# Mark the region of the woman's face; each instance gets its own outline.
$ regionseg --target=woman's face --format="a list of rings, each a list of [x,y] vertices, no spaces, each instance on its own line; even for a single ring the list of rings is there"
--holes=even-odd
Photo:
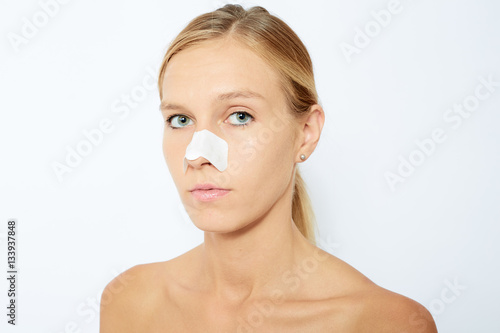
[[[277,201],[286,199],[283,195],[290,189],[295,164],[299,152],[296,137],[300,125],[287,110],[284,95],[281,90],[277,73],[252,51],[231,39],[206,42],[179,52],[171,59],[166,69],[162,89],[162,112],[165,120],[171,118],[171,123],[165,122],[163,149],[165,159],[184,206],[193,223],[201,230],[215,232],[231,232],[242,228],[264,216]],[[206,129],[228,142],[228,167],[222,172],[202,157],[189,162],[185,173],[182,167],[186,150],[194,133]],[[209,183],[229,190],[228,194],[215,200],[207,202],[196,199],[190,191],[196,184]]]

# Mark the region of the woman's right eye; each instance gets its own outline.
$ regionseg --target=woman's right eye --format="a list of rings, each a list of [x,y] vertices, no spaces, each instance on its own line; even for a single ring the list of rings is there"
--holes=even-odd
[[[166,121],[170,126],[172,128],[179,128],[184,127],[191,124],[189,121],[193,122],[192,121],[190,118],[184,115],[171,115]]]

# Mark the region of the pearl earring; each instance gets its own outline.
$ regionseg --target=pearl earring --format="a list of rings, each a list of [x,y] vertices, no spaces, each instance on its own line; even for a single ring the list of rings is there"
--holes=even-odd
[[[303,154],[301,154],[300,157],[303,162],[306,158],[307,157]]]

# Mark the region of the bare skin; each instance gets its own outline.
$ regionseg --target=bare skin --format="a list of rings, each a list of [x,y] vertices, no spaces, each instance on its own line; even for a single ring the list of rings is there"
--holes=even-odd
[[[165,119],[179,113],[188,118],[174,117],[171,125],[179,127],[175,129],[165,124],[163,148],[166,161],[182,201],[193,223],[205,232],[204,243],[181,256],[165,262],[135,266],[108,284],[101,299],[101,333],[120,332],[432,332],[437,332],[432,316],[420,304],[376,285],[351,266],[311,244],[294,225],[291,214],[292,194],[296,164],[301,162],[300,155],[310,156],[318,143],[324,122],[324,112],[320,105],[312,106],[309,113],[300,119],[294,118],[287,109],[284,95],[280,87],[277,73],[257,55],[231,38],[227,38],[186,49],[175,55],[167,67],[163,89],[162,112]],[[226,140],[229,146],[229,167],[222,173],[202,157],[189,162],[187,170],[183,171],[184,154],[194,132],[207,129]],[[195,200],[189,191],[195,184],[209,182],[231,190],[227,196],[211,202],[202,202]],[[247,91],[246,97],[227,92]],[[251,117],[244,117],[234,112],[247,112]],[[249,97],[248,90],[262,97]]]

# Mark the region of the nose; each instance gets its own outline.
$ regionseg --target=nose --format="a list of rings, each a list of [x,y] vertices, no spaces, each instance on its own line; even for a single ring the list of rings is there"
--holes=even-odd
[[[194,133],[190,143],[189,144],[186,149],[186,153],[184,159],[184,172],[186,172],[189,165],[196,169],[201,168],[204,164],[212,165],[222,173],[227,168],[228,154],[228,143],[223,139],[207,129],[203,129]]]
[[[194,169],[198,169],[202,167],[202,165],[208,164],[210,165],[211,164],[209,160],[202,156],[199,157],[193,160],[190,160],[186,158],[184,158],[184,173],[188,172],[187,171],[188,166],[190,166],[194,168]],[[195,133],[200,131],[203,129],[209,129],[206,127],[202,127],[202,129],[196,129]],[[193,139],[192,137],[191,141],[191,143]]]
[[[199,157],[194,160],[185,159],[186,163],[192,167],[196,169],[198,169],[202,167],[202,165],[207,164],[211,165],[210,161],[209,161],[205,158],[201,156],[202,157]]]

